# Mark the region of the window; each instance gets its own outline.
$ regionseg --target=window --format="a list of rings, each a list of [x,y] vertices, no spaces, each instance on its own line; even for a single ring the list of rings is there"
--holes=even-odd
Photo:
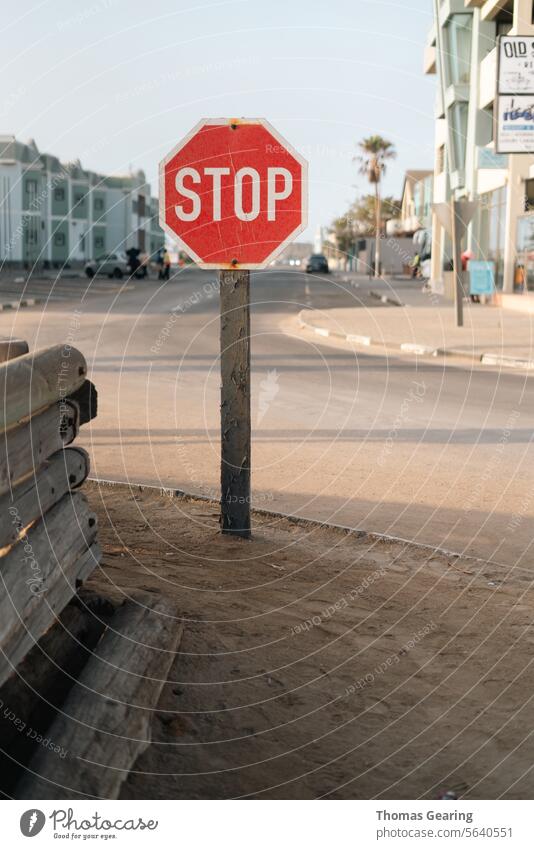
[[[85,195],[86,194],[77,192],[74,196],[74,200],[76,205],[80,204],[81,206],[85,201]]]
[[[25,241],[28,246],[33,246],[38,245],[38,236],[37,221],[31,219],[26,223],[25,234]]]
[[[436,173],[441,174],[445,169],[445,145],[441,145],[437,150],[436,159]]]
[[[495,263],[495,279],[497,288],[502,288],[505,233],[506,199],[506,187],[501,187],[493,192],[481,195],[480,200],[480,259],[488,260]]]
[[[534,179],[530,179],[525,181],[525,189],[524,202],[525,212],[534,212]]]
[[[97,211],[103,211],[104,209],[104,202],[103,198],[98,197],[94,199],[94,210]]]
[[[447,85],[469,84],[470,74],[471,48],[472,15],[460,13],[451,15],[445,27],[445,38],[446,80]]]
[[[453,170],[458,171],[464,170],[465,166],[466,145],[468,110],[468,102],[459,101],[454,103],[448,110],[448,118],[451,130],[453,147]]]
[[[65,199],[65,192],[64,188],[55,188],[54,193],[54,200],[58,202],[63,202]]]
[[[37,200],[37,179],[26,179],[25,189],[28,201],[27,206],[29,208],[35,207]]]
[[[103,250],[104,248],[104,237],[102,236],[96,236],[94,240],[94,244],[95,250]]]
[[[65,234],[60,232],[54,234],[54,245],[59,246],[64,246],[65,244]]]

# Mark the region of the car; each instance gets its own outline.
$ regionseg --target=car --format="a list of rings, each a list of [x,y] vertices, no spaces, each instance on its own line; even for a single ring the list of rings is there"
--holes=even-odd
[[[125,253],[119,252],[106,255],[102,255],[86,263],[85,268],[85,273],[90,279],[98,275],[106,275],[111,278],[121,278],[125,275],[129,275],[128,258]]]
[[[326,258],[323,254],[312,254],[307,261],[306,266],[306,272],[309,273],[313,272],[320,273],[329,273],[329,269],[328,262]]]

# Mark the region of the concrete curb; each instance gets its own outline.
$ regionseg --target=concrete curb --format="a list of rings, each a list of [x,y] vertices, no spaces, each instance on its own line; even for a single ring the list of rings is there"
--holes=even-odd
[[[394,343],[386,343],[380,340],[375,340],[368,336],[353,334],[347,334],[321,326],[313,325],[306,321],[302,314],[310,310],[301,310],[298,315],[298,321],[301,328],[308,330],[319,336],[339,338],[344,341],[368,347],[373,346],[381,348],[386,352],[390,350],[413,354],[417,356],[438,357],[467,360],[474,363],[509,368],[517,368],[527,370],[534,370],[534,360],[518,358],[500,355],[489,352],[478,354],[468,351],[435,347],[412,342]]]
[[[42,302],[42,299],[32,298],[24,299],[20,301],[4,302],[0,302],[0,311],[12,310],[16,310],[22,308],[34,306]]]
[[[438,555],[449,558],[455,558],[502,566],[503,564],[493,561],[410,540],[401,537],[364,530],[334,523],[322,522],[318,520],[275,511],[252,507],[250,512],[267,518],[282,519],[304,527],[319,528],[341,532],[353,536],[357,539],[367,539],[371,541],[396,543],[422,551],[430,552],[431,556]],[[120,488],[130,491],[151,491],[168,498],[187,499],[209,503],[219,507],[221,502],[208,496],[192,493],[177,489],[148,484],[133,482],[128,483],[88,476],[87,480],[98,485],[113,488]]]
[[[390,297],[384,294],[380,294],[380,293],[372,290],[368,293],[374,298],[381,301],[383,303],[398,307],[404,306],[404,304],[400,301]]]

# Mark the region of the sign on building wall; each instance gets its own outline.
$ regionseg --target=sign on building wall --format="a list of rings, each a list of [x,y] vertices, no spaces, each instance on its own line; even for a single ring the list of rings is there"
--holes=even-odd
[[[496,119],[496,151],[501,154],[508,153],[534,153],[534,93],[531,95],[521,95],[517,96],[505,95],[499,95],[498,99]]]
[[[498,94],[528,94],[534,92],[534,38],[523,36],[500,36],[499,44]]]
[[[495,149],[498,154],[515,153],[534,153],[534,38],[525,36],[500,36],[498,42],[497,92],[495,107]]]

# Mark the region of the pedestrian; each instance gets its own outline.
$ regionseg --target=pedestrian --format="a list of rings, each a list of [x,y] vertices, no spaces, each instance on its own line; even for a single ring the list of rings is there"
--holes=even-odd
[[[163,256],[163,280],[170,280],[171,258],[169,252],[165,248]]]
[[[131,276],[136,276],[140,263],[139,257],[140,253],[140,249],[133,247],[126,251],[128,259],[128,265],[130,272]]]

